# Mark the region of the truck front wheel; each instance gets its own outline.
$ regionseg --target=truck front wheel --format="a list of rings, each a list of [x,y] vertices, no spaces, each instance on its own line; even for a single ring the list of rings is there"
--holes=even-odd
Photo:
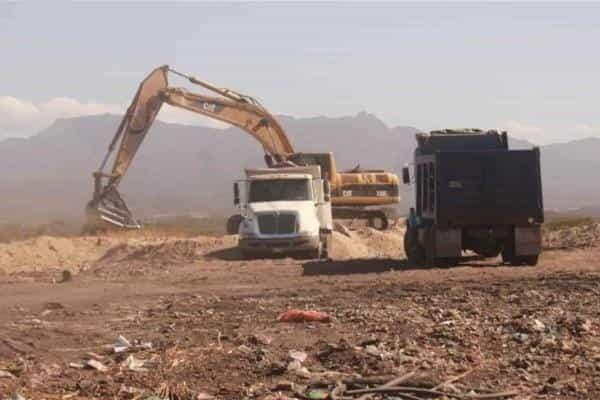
[[[239,227],[242,221],[242,217],[240,214],[236,214],[229,217],[226,224],[226,228],[227,234],[233,235],[234,234],[238,234],[239,230]]]
[[[320,259],[322,255],[323,249],[323,244],[319,242],[319,246],[317,248],[310,250],[306,252],[306,258],[311,259]]]
[[[332,241],[331,234],[326,234],[328,235],[324,235],[321,239],[320,252],[319,258],[322,259],[326,260],[330,258],[330,253]]]

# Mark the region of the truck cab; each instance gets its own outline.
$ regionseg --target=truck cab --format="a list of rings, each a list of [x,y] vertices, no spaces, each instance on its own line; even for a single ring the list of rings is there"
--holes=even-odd
[[[541,225],[544,220],[539,149],[509,150],[507,133],[493,130],[461,129],[436,131],[416,134],[417,146],[414,153],[414,170],[413,189],[415,197],[415,207],[410,210],[405,237],[405,251],[410,262],[429,266],[458,262],[464,251],[471,251],[483,257],[495,257],[501,254],[504,262],[514,265],[528,264],[536,265],[541,249]],[[403,183],[411,183],[409,170],[406,166],[403,172]]]
[[[234,186],[234,202],[240,209],[241,220],[239,224],[239,248],[243,255],[262,254],[278,254],[303,255],[312,258],[328,258],[331,245],[332,217],[329,181],[322,179],[320,166],[307,166],[258,169],[246,169],[246,179],[237,181]]]

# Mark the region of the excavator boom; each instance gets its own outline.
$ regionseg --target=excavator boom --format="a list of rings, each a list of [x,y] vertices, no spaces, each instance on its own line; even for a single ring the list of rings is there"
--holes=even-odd
[[[164,103],[204,115],[238,127],[256,138],[269,156],[279,162],[283,161],[294,152],[291,142],[275,118],[254,99],[227,89],[221,89],[197,78],[179,73],[164,65],[153,70],[141,83],[134,98],[117,130],[99,169],[93,174],[95,179],[94,196],[87,208],[92,225],[99,219],[123,227],[135,228],[140,226],[133,216],[118,192],[117,187],[131,164],[138,150]],[[169,87],[168,80],[169,71],[187,79],[191,82],[219,95],[215,96],[194,93],[182,88]],[[104,169],[118,143],[118,149],[111,173],[105,173]]]
[[[320,165],[331,185],[334,213],[344,218],[386,219],[381,210],[367,210],[368,207],[396,204],[399,200],[398,191],[399,181],[397,175],[383,171],[361,171],[337,172],[332,153],[297,153],[281,125],[256,99],[229,89],[221,88],[192,76],[183,74],[164,65],[152,71],[141,83],[132,102],[118,128],[98,171],[93,174],[95,181],[93,198],[88,204],[88,221],[93,228],[101,221],[128,228],[139,228],[140,224],[134,218],[118,191],[118,187],[164,103],[212,118],[240,128],[256,139],[264,149],[268,166],[300,165]],[[185,89],[169,86],[168,74],[173,73],[210,92],[210,95],[191,92]],[[117,145],[118,150],[110,173],[103,172]]]
[[[295,152],[283,129],[274,117],[260,106],[242,100],[238,101],[192,93],[182,88],[167,88],[161,92],[162,99],[170,105],[189,110],[238,127],[247,132],[260,142],[266,152],[276,158],[284,159]]]

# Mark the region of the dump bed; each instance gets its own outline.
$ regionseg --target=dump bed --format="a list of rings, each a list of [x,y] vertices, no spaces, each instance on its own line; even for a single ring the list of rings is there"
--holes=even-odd
[[[539,149],[526,150],[442,151],[435,154],[436,173],[436,219],[438,224],[446,226],[524,224],[531,222],[543,222],[543,209]]]

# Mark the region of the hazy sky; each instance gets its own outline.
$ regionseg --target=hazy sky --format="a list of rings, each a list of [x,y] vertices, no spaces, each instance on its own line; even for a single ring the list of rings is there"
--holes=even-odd
[[[502,128],[539,144],[600,135],[600,4],[362,4],[298,4],[112,3],[29,3],[0,5],[0,137],[29,135],[51,123],[56,117],[120,111],[128,104],[140,80],[154,67],[163,63],[213,82],[256,96],[273,112],[299,116],[344,116],[367,110],[391,125],[411,125],[425,130],[444,127]],[[199,116],[163,110],[162,119],[187,123],[203,122]]]

